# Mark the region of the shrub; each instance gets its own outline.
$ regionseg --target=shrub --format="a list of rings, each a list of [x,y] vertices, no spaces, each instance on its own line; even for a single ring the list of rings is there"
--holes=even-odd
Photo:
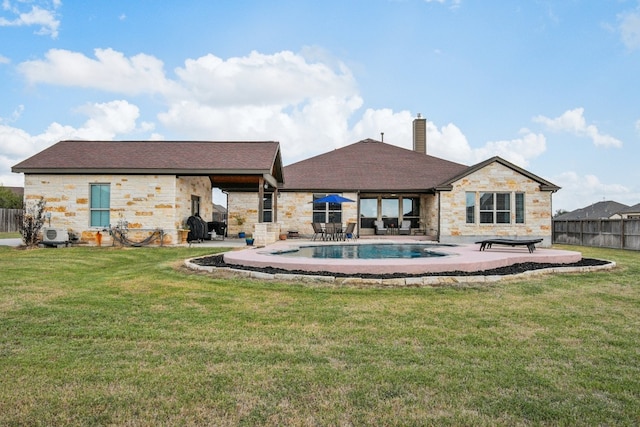
[[[22,236],[23,241],[26,246],[32,248],[38,245],[39,239],[39,235],[44,223],[44,208],[46,203],[44,199],[40,198],[35,204],[27,204],[26,206],[20,222],[20,233]]]
[[[23,202],[22,197],[16,194],[8,188],[4,187],[5,186],[0,185],[0,208],[15,209],[21,209],[23,206]]]

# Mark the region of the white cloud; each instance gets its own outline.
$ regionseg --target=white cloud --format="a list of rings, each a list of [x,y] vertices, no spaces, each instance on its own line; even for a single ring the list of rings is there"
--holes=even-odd
[[[529,165],[529,160],[537,157],[546,151],[546,139],[544,135],[540,134],[536,134],[526,129],[520,131],[523,137],[510,140],[505,140],[489,142],[483,147],[473,151],[478,162],[497,155],[521,167],[525,168]]]
[[[165,77],[162,61],[150,55],[140,54],[127,58],[123,54],[112,49],[94,49],[95,59],[89,58],[81,53],[60,49],[51,49],[46,54],[44,60],[37,60],[27,61],[19,64],[18,69],[31,84],[46,83],[56,85],[98,89],[110,92],[130,95],[147,94],[160,94],[168,96],[177,89],[174,83]]]
[[[474,158],[473,151],[468,142],[466,137],[456,125],[450,123],[438,129],[437,124],[427,121],[427,154],[453,161],[465,164],[470,164],[474,163]]]
[[[482,161],[494,156],[499,156],[521,167],[526,168],[530,160],[539,156],[546,151],[546,138],[541,134],[536,134],[526,129],[520,130],[521,137],[508,140],[492,141],[486,142],[482,147],[472,148],[463,132],[455,125],[451,123],[439,128],[432,122],[427,123],[427,150],[430,155],[465,164],[471,165]]]
[[[10,59],[0,54],[0,64],[9,64],[11,62]]]
[[[634,193],[630,188],[620,184],[608,184],[601,182],[597,176],[591,175],[586,175],[582,176],[574,172],[569,171],[552,178],[551,181],[563,188],[553,195],[553,210],[563,209],[569,211],[584,207],[597,202],[605,200],[610,200],[630,205],[636,204],[640,198],[640,194]]]
[[[24,106],[23,105],[19,105],[12,113],[10,118],[6,118],[0,117],[0,124],[3,123],[9,123],[16,122],[21,116],[24,110]]]
[[[449,0],[451,1],[443,0],[423,0],[427,3],[429,3],[436,2],[442,4],[449,3],[451,4],[450,8],[454,9],[458,8],[460,5],[462,0]]]
[[[628,49],[633,50],[640,48],[640,12],[637,8],[635,11],[628,12],[618,15],[619,29],[621,36],[623,42]]]
[[[4,26],[8,27],[31,26],[39,27],[35,34],[42,35],[49,35],[54,39],[58,37],[60,22],[56,16],[56,9],[61,6],[61,2],[57,0],[50,4],[50,3],[41,0],[39,5],[32,5],[30,10],[26,11],[20,9],[24,2],[20,1],[13,4],[9,0],[4,0],[2,5],[3,10],[11,17],[0,16],[0,27]]]
[[[395,112],[390,109],[368,109],[360,113],[363,102],[351,71],[343,64],[314,49],[307,48],[304,55],[285,51],[269,55],[253,52],[246,56],[222,59],[212,55],[186,60],[184,66],[175,70],[176,80],[166,78],[162,61],[148,55],[137,55],[129,58],[117,51],[96,49],[94,60],[76,52],[50,49],[45,59],[25,62],[18,67],[30,82],[94,88],[117,93],[152,95],[164,101],[167,107],[156,116],[167,131],[181,139],[236,140],[278,140],[281,144],[285,164],[307,158],[367,138],[380,139],[383,131],[385,142],[411,149],[413,114],[408,111]],[[496,154],[524,167],[530,160],[545,151],[545,137],[525,131],[515,139],[490,142],[479,148],[472,149],[463,132],[452,123],[440,127],[429,121],[427,127],[427,154],[466,164],[473,164]],[[80,129],[53,124],[48,133],[92,139],[108,139],[133,132],[154,130],[151,125],[134,125],[140,113],[137,107],[124,101],[84,106],[78,110],[91,117]],[[162,134],[155,132],[149,138],[164,139]],[[322,58],[323,63],[309,58]]]
[[[211,54],[192,60],[185,61],[185,66],[175,70],[180,79],[180,83],[198,102],[211,103],[218,105],[242,105],[255,103],[257,99],[264,104],[296,104],[310,98],[335,96],[350,97],[356,93],[356,84],[349,70],[341,65],[336,71],[323,63],[309,62],[301,56],[289,51],[284,51],[269,55],[259,53],[254,51],[247,56],[230,58],[226,61]]]
[[[70,139],[103,140],[111,140],[122,134],[129,134],[133,132],[148,132],[154,127],[150,124],[144,122],[138,127],[136,123],[139,116],[139,111],[138,107],[122,100],[96,104],[87,104],[77,110],[90,118],[81,126],[76,128],[54,122],[42,133],[38,135],[31,135],[23,130],[15,127],[0,124],[0,181],[10,186],[7,182],[17,182],[22,180],[21,176],[10,172],[12,166],[61,140]]]
[[[567,132],[580,137],[587,137],[591,139],[596,146],[613,147],[622,147],[622,142],[612,136],[601,133],[595,125],[587,124],[583,114],[585,108],[576,108],[572,110],[568,110],[558,117],[552,119],[541,115],[533,118],[533,121],[543,124],[549,129],[556,132]]]

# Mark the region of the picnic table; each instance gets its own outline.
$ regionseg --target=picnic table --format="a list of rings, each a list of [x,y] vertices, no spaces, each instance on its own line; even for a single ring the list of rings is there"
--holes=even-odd
[[[542,239],[505,239],[495,238],[493,239],[486,239],[475,243],[481,245],[479,250],[483,251],[488,248],[491,248],[493,244],[509,246],[515,247],[516,246],[526,246],[531,254],[535,249],[535,244],[540,243],[544,240]]]

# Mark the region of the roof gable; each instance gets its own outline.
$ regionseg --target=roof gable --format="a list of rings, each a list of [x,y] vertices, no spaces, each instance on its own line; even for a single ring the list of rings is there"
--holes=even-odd
[[[541,191],[549,191],[554,192],[560,189],[560,187],[520,167],[497,156],[491,158],[470,167],[461,173],[441,183],[436,189],[446,191],[451,190],[453,183],[469,175],[478,171],[495,162],[500,164],[530,179],[539,183]]]
[[[400,192],[423,191],[433,188],[445,179],[461,173],[469,167],[467,166],[371,139],[367,139],[284,167],[285,184],[282,190],[335,191],[385,191]]]

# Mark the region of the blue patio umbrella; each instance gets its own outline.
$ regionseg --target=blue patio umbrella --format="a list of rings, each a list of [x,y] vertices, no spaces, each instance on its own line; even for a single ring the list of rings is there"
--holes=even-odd
[[[331,194],[321,198],[317,199],[312,202],[313,203],[337,203],[350,202],[354,202],[354,200],[349,199],[336,194]]]

